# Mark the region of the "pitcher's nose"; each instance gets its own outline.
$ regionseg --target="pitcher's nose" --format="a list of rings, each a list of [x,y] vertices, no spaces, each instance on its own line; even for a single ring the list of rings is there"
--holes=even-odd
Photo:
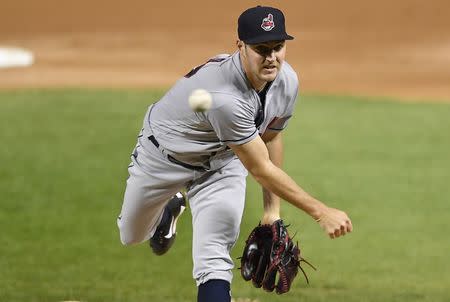
[[[271,52],[266,55],[266,60],[269,62],[274,62],[276,60],[275,51],[276,50],[272,50]]]

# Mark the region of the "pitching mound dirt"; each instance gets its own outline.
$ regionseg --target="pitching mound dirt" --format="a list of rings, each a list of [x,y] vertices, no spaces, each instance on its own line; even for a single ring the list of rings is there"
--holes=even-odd
[[[213,1],[199,0],[184,2],[133,0],[121,3],[83,0],[63,4],[55,0],[28,1],[18,0],[4,3],[0,12],[0,44],[16,45],[32,50],[35,55],[35,65],[25,69],[0,69],[0,88],[23,87],[164,87],[172,84],[189,69],[215,54],[235,51],[236,19],[244,9],[254,5],[254,1],[229,1],[223,6]],[[413,98],[425,97],[450,100],[450,20],[447,13],[450,9],[450,1],[438,0],[426,2],[418,0],[340,1],[297,1],[266,1],[264,4],[278,6],[285,12],[288,32],[296,38],[288,43],[287,59],[300,75],[302,91],[359,95],[377,95]]]

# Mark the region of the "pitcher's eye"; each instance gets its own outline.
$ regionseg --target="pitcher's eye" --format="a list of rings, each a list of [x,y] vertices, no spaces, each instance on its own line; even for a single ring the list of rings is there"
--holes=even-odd
[[[282,44],[275,45],[274,47],[260,46],[253,47],[253,50],[259,54],[264,56],[269,55],[273,52],[272,51],[278,52],[284,47],[284,43],[280,43]]]
[[[266,47],[256,47],[255,50],[258,54],[266,54],[271,52],[271,49],[270,49]]]
[[[274,50],[277,52],[281,50],[282,49],[284,45],[282,44],[278,44],[280,45],[275,46]]]

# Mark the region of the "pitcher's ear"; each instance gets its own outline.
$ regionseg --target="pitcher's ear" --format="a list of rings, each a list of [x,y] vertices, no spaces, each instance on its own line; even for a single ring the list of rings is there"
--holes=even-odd
[[[243,47],[244,47],[244,42],[241,40],[237,39],[236,42],[236,44],[239,50]]]

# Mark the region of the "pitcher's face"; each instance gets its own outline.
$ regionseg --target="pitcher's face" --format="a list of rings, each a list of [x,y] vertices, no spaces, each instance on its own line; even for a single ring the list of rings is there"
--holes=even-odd
[[[255,89],[257,90],[266,83],[274,80],[278,74],[284,61],[286,52],[286,46],[285,41],[273,41],[257,44],[246,44],[242,41],[238,41],[238,46],[243,67],[247,77]]]

